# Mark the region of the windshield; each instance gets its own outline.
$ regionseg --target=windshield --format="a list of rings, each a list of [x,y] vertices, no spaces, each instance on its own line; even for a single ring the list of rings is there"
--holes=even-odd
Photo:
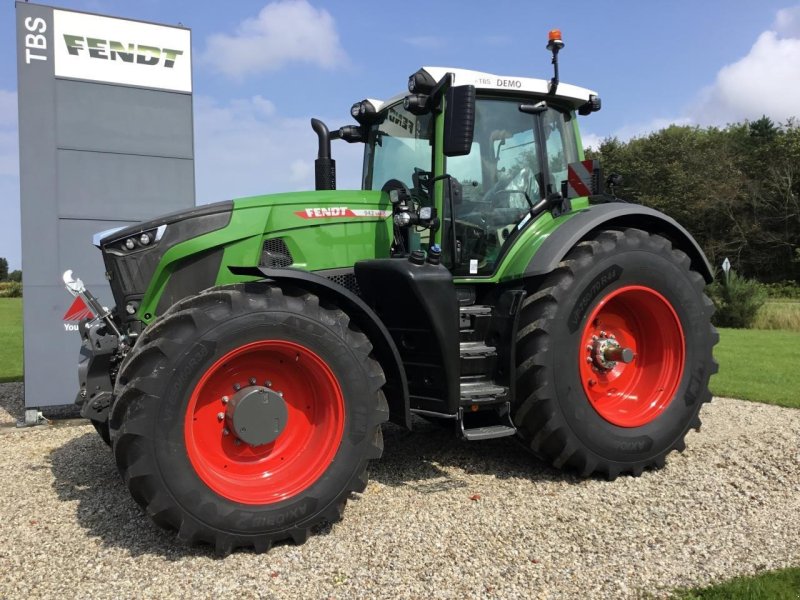
[[[479,98],[476,103],[475,131],[471,151],[468,155],[446,159],[446,171],[461,183],[463,200],[454,206],[456,246],[454,273],[469,275],[491,274],[499,257],[517,227],[530,213],[530,209],[549,194],[560,191],[567,176],[567,165],[577,160],[577,150],[570,115],[550,107],[537,115],[520,112],[520,100]]]
[[[365,155],[363,190],[380,190],[389,179],[398,179],[408,186],[413,187],[412,176],[416,169],[430,171],[432,160],[431,139],[433,119],[430,114],[419,116],[414,115],[403,108],[402,103],[398,103],[382,112],[380,120],[370,128]]]
[[[457,275],[490,275],[507,245],[513,242],[515,232],[529,220],[530,209],[549,194],[561,192],[567,176],[567,165],[578,160],[571,113],[549,107],[537,114],[519,111],[521,102],[530,103],[530,98],[478,98],[472,147],[470,153],[464,156],[446,158],[445,171],[462,185],[461,200],[453,206],[453,219],[448,202],[442,208],[444,229],[455,228],[456,245],[454,257],[449,230],[442,233],[445,261]],[[429,172],[433,165],[431,144],[433,119],[431,115],[415,116],[397,103],[381,112],[379,120],[370,127],[365,152],[363,190],[379,190],[391,179],[400,180],[413,191],[415,172]],[[416,232],[413,248],[427,240],[426,232]]]

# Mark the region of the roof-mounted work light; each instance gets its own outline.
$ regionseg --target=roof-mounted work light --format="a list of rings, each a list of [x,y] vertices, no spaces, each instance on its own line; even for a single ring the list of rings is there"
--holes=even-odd
[[[351,115],[358,123],[363,125],[373,122],[377,112],[372,103],[365,99],[359,102],[354,103],[351,108]]]

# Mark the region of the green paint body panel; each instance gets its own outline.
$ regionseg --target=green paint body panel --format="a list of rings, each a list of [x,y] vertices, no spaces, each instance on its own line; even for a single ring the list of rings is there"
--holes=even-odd
[[[229,224],[224,228],[191,239],[173,246],[165,253],[152,278],[140,305],[138,316],[145,323],[151,322],[157,315],[156,308],[171,274],[183,259],[210,250],[221,249],[223,254],[215,284],[222,285],[252,280],[255,278],[232,275],[228,266],[259,266],[264,240],[279,237],[289,249],[294,259],[293,267],[310,271],[350,267],[357,261],[374,258],[389,258],[392,235],[391,206],[387,194],[374,191],[352,191],[336,190],[289,193],[251,197],[235,200]],[[324,216],[327,212],[336,215],[345,208],[357,212],[366,211],[367,216]],[[370,217],[370,211],[378,215]]]
[[[501,259],[494,273],[490,276],[456,278],[455,283],[496,283],[507,282],[523,278],[529,264],[540,247],[551,233],[581,210],[588,208],[589,204],[588,198],[572,198],[572,211],[555,218],[548,212],[543,213],[534,222],[527,225],[512,247]]]

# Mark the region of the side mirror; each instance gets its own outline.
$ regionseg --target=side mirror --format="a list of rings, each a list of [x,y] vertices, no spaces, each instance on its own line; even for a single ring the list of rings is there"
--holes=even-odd
[[[475,87],[471,85],[450,87],[446,93],[445,98],[446,104],[445,108],[443,150],[444,155],[448,157],[464,156],[470,153],[474,134],[475,110]]]

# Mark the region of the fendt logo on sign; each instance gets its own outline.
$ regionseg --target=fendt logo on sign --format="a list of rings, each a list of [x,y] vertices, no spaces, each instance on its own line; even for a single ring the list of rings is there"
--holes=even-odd
[[[70,78],[184,92],[191,92],[191,40],[189,30],[185,29],[74,12],[53,10],[53,36],[55,71],[56,77]]]
[[[69,54],[76,56],[87,53],[90,58],[115,61],[119,60],[123,62],[150,66],[161,65],[167,68],[173,68],[177,57],[183,54],[182,50],[155,47],[142,44],[130,43],[124,44],[117,41],[94,38],[68,34],[63,35]]]
[[[96,316],[86,304],[82,298],[78,296],[74,300],[70,307],[68,308],[63,317],[65,331],[78,331],[78,323],[83,320],[88,319],[92,319]]]

